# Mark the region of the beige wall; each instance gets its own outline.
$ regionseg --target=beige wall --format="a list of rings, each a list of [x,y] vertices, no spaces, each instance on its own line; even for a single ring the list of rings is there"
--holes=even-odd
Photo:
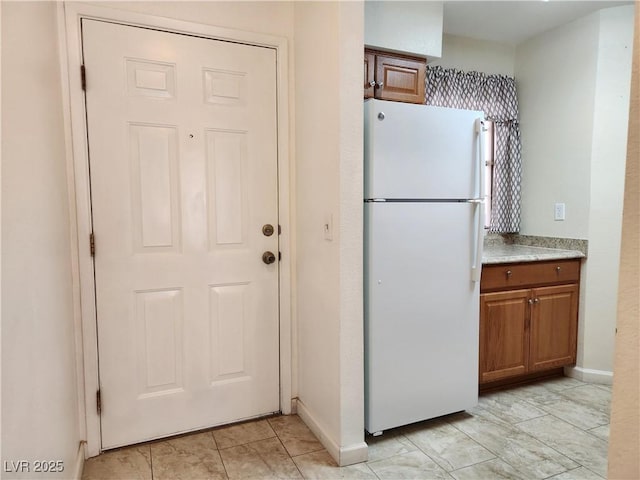
[[[490,41],[479,40],[458,36],[445,34],[443,38],[442,57],[429,61],[429,65],[439,65],[445,68],[454,68],[466,71],[476,71],[489,74],[514,75],[515,57],[515,46],[509,44]]]
[[[597,61],[599,22],[598,15],[594,14],[540,35],[519,45],[516,50],[516,77],[519,101],[523,167],[522,178],[522,211],[521,234],[575,238],[587,238],[588,232],[590,171],[589,167],[593,134],[593,119]],[[556,223],[553,218],[553,202],[564,202],[566,206],[566,221]]]
[[[340,104],[336,94],[339,72],[337,6],[313,2],[305,3],[295,7],[295,39],[294,48],[296,52],[295,77],[296,112],[296,161],[297,295],[298,392],[303,416],[305,407],[323,430],[326,437],[337,440],[340,435],[339,334],[340,330],[339,279],[339,257],[340,235],[334,228],[340,224],[339,207],[339,118]],[[323,226],[332,216],[334,241],[324,241]]]
[[[613,371],[613,354],[615,339],[615,323],[619,266],[615,259],[619,258],[620,250],[622,213],[626,152],[633,35],[633,6],[601,9],[593,120],[593,133],[590,164],[591,172],[588,234],[589,256],[585,264],[586,283],[583,291],[584,299],[584,350],[583,367],[608,372]]]
[[[112,1],[110,2],[90,2],[94,4],[135,12],[223,27],[259,33],[282,36],[291,39],[293,34],[293,6],[291,2],[265,1],[140,1]]]
[[[341,465],[365,459],[363,399],[362,290],[362,124],[361,71],[363,37],[362,2],[300,2],[295,5],[295,68],[296,126],[297,294],[299,394],[298,410]],[[325,239],[323,225],[329,221],[333,226],[333,240]]]
[[[594,381],[610,382],[612,377],[618,266],[612,259],[618,257],[620,236],[631,58],[630,51],[633,29],[633,5],[602,10],[543,34],[518,46],[516,50],[516,75],[520,105],[523,168],[522,179],[522,234],[589,239],[589,253],[583,269],[581,295],[577,369],[571,370],[571,375]],[[566,203],[566,221],[554,221],[552,205],[556,202]]]
[[[76,382],[69,217],[60,75],[57,46],[56,5],[50,2],[20,3],[5,2],[2,6],[2,353],[2,461],[62,460],[66,471],[50,477],[68,478],[73,476],[80,443]],[[2,478],[13,478],[15,474],[3,473]]]
[[[621,253],[615,364],[615,374],[613,387],[608,479],[640,479],[640,390],[640,331],[639,327],[640,309],[640,109],[640,16],[636,9],[631,102],[629,120],[628,142]],[[636,2],[636,7],[640,7],[640,3]]]
[[[364,27],[362,2],[345,2],[340,8],[339,28],[340,32],[340,89],[339,93],[340,109],[340,170],[339,174],[340,220],[339,227],[340,249],[340,316],[341,320],[340,339],[340,395],[341,441],[342,448],[341,463],[345,464],[366,459],[367,449],[364,439],[364,362],[363,329],[364,323],[363,296],[363,110],[361,82],[362,78],[363,44]]]

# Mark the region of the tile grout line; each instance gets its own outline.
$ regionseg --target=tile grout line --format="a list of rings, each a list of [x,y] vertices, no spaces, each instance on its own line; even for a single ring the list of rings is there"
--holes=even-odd
[[[600,476],[600,475],[594,472],[586,466],[584,465],[576,459],[569,456],[561,452],[541,439],[535,437],[527,432],[520,430],[524,433],[539,441],[545,445],[549,448],[555,451],[560,455],[565,457],[579,465],[580,466],[575,468],[583,467],[587,469],[597,475]],[[546,416],[552,417],[556,420],[567,424],[575,428],[579,428],[557,417],[552,414],[548,413]],[[523,423],[528,420],[523,421],[517,423]],[[606,442],[606,443],[608,447],[608,442]],[[544,418],[542,417],[536,417],[539,418]],[[519,424],[514,424],[517,426]],[[586,431],[583,432],[587,433]]]
[[[493,458],[484,460],[471,465],[467,465],[448,472],[447,473],[451,475],[453,477],[452,473],[457,472],[461,470],[466,468],[473,467],[483,464],[491,462],[496,460],[500,460],[507,464],[513,468],[519,473],[522,473],[514,467],[512,465],[505,461],[501,458],[497,456]]]
[[[153,456],[152,451],[150,443],[148,446],[149,450],[150,465],[151,471],[151,480],[154,480],[153,461]]]
[[[584,468],[595,475],[604,480],[606,480],[606,477],[603,477],[599,474],[593,471],[593,470],[586,466],[581,466]]]
[[[558,419],[582,431],[587,432],[593,429],[610,424],[610,421],[604,424],[595,426],[588,429],[578,426],[566,419],[561,418],[553,413],[547,410],[548,405],[538,405],[528,400],[523,398],[522,400],[529,405],[534,407],[540,410],[545,412],[546,415],[530,418],[532,419],[522,420],[525,421],[532,420],[536,418],[541,418],[547,415],[555,416],[554,418]],[[576,401],[568,397],[563,396],[560,392],[551,392],[563,397],[563,401],[576,404],[594,411],[599,412],[598,410],[590,406]],[[571,387],[574,388],[580,388],[578,387]],[[520,421],[515,423],[521,423]]]
[[[326,451],[326,448],[322,447],[317,450],[315,450],[303,453],[296,455],[291,455],[289,454],[292,459],[300,457],[306,455],[319,452]]]
[[[375,477],[376,478],[379,480],[382,480],[380,476],[368,465],[368,462],[365,462],[364,464]]]
[[[218,448],[218,444],[213,433],[213,430],[209,432],[214,443],[215,448],[223,467],[225,473],[226,479],[230,479],[229,473],[225,464],[224,458],[223,458],[221,453],[220,452],[221,448]]]
[[[276,430],[268,419],[269,425],[275,434],[275,436],[283,447],[287,455],[294,465],[300,474],[301,478],[306,480],[307,478],[303,473],[299,466],[295,461],[294,458],[303,456],[309,454],[323,451],[327,450],[322,446],[317,450],[306,452],[294,456],[290,454],[284,443],[282,439]],[[317,441],[317,436],[316,438],[314,434],[314,439],[315,437]],[[337,468],[342,468],[338,466]]]
[[[553,416],[552,414],[548,413],[543,415],[512,424],[507,422],[510,426],[514,427],[519,432],[532,440],[536,441],[555,452],[560,456],[569,460],[575,463],[579,466],[584,466],[578,461],[559,451],[544,441],[526,432],[518,427],[518,423],[522,423],[528,421],[542,418],[546,416]],[[489,451],[497,458],[501,460],[513,468],[518,472],[524,474],[521,470],[493,451],[488,447],[478,442],[476,442]],[[504,427],[491,420],[487,419],[485,420],[501,427]],[[560,472],[556,475],[569,471],[569,469],[565,469],[564,472]],[[455,428],[464,433],[454,425],[451,425]],[[570,425],[568,422],[564,422]],[[478,463],[484,463],[484,461]],[[563,468],[562,465],[558,465]]]
[[[452,471],[457,471],[461,469],[489,462],[497,459],[503,462],[508,465],[520,474],[525,475],[525,473],[488,447],[477,441],[467,435],[470,439],[494,455],[494,458],[486,460],[454,470]],[[517,429],[520,432],[528,436],[534,440],[539,441],[543,445],[548,446],[543,442],[521,430]],[[466,433],[461,430],[453,424],[450,424],[455,428],[462,433],[466,435]],[[504,428],[502,425],[497,424],[497,423],[487,419],[487,421],[494,424]],[[533,418],[540,418],[544,415]],[[563,455],[556,451],[558,453],[563,456]],[[564,473],[563,471],[559,473]]]
[[[405,433],[401,434],[405,439],[419,451],[425,455],[431,460],[446,473],[450,472],[447,470],[438,462],[426,452],[423,450],[415,443],[405,434],[403,434]]]
[[[560,417],[559,416],[545,410],[548,414],[543,416],[532,418],[533,419],[524,420],[521,422],[517,422],[515,425],[531,420],[542,418],[545,416],[551,416],[557,420],[567,424],[585,433],[590,433],[590,429],[591,430],[605,426],[610,425],[610,422],[587,429],[586,429],[574,424],[567,420]],[[605,440],[593,434],[590,434],[599,440],[604,441],[608,444],[608,440]]]
[[[306,478],[303,474],[299,467],[293,459],[293,458],[287,449],[282,440],[275,430],[274,428],[274,432],[276,433],[276,437],[278,441],[282,446],[288,457],[291,461],[299,473],[301,478],[304,479]]]
[[[457,469],[449,470],[445,469],[440,463],[428,455],[428,453],[418,447],[418,449],[430,458],[446,472],[448,473],[454,471],[467,467],[480,464],[494,459],[499,458],[495,453],[483,445],[476,441],[464,432],[459,429],[448,421],[444,420],[445,423],[451,426],[466,437],[472,442],[484,449],[494,456],[493,458],[474,463],[474,464],[464,466],[466,467],[461,467]]]

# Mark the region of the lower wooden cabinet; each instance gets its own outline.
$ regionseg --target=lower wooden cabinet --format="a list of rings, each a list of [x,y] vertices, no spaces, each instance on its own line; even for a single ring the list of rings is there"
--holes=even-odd
[[[484,384],[511,378],[515,379],[530,374],[574,364],[576,360],[580,260],[571,261],[508,265],[485,266],[483,270],[480,300],[480,334],[479,383]]]
[[[538,371],[576,363],[579,288],[577,284],[538,288],[531,290],[533,303],[530,310],[531,319],[530,324],[530,338],[529,371]]]
[[[515,291],[481,294],[480,312],[480,340],[479,353],[480,383],[498,380],[508,377],[527,373],[529,369],[529,307],[528,300],[530,296],[529,290],[519,290]]]

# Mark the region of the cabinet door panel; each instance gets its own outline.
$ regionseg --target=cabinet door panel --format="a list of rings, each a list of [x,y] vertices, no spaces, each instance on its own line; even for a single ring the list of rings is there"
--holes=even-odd
[[[369,51],[365,51],[364,58],[364,98],[370,98],[374,97],[374,88],[371,84],[371,82],[374,82],[375,76],[375,55]]]
[[[578,285],[572,284],[568,285],[539,288],[533,290],[532,295],[534,299],[531,316],[531,335],[530,370],[535,371],[547,369],[575,363],[576,355],[577,322],[578,306]]]
[[[480,326],[480,383],[483,383],[526,373],[528,369],[529,343],[529,334],[527,326],[530,294],[530,290],[518,290],[507,292],[487,293],[480,296],[481,307]]]
[[[383,55],[377,55],[375,60],[376,64],[376,81],[384,83],[382,87],[376,89],[375,97],[379,99],[422,104],[425,100],[426,61],[415,60]]]

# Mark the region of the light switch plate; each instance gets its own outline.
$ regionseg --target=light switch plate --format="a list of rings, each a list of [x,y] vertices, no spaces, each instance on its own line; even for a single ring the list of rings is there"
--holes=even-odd
[[[554,210],[554,220],[557,221],[564,221],[565,219],[565,203],[555,203]]]
[[[332,241],[333,239],[333,215],[328,213],[325,217],[325,221],[323,227],[324,235],[324,239],[328,241]]]

